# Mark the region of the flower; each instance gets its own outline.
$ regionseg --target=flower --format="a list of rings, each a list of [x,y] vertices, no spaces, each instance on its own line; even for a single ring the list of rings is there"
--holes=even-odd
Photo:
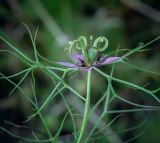
[[[65,62],[57,62],[57,63],[66,67],[75,69],[76,70],[81,69],[85,71],[87,71],[93,67],[98,67],[114,63],[120,60],[120,57],[114,56],[115,57],[111,57],[107,55],[100,54],[100,52],[103,52],[108,46],[108,42],[107,38],[103,37],[100,37],[96,39],[92,46],[92,35],[90,38],[90,43],[88,46],[86,38],[83,36],[82,36],[72,42],[70,42],[70,47],[68,48],[70,52],[71,53],[72,53],[72,49],[75,45],[78,50],[81,50],[81,53],[79,54],[71,54],[71,57],[75,63],[76,64]],[[100,48],[98,47],[100,43],[104,44],[104,46]]]
[[[91,65],[86,65],[83,58],[82,54],[74,54],[71,56],[73,60],[78,61],[77,63],[73,64],[74,63],[62,62],[56,62],[59,64],[69,68],[78,69],[87,70],[91,68],[93,66],[98,67],[114,63],[115,62],[121,58],[119,57],[109,57],[106,55],[104,55],[98,58],[98,60],[97,60]]]

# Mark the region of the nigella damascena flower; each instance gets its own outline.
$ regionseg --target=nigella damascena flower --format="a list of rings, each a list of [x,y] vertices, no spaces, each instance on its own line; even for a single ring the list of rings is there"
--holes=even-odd
[[[112,57],[100,53],[107,49],[108,45],[108,41],[107,38],[103,37],[100,37],[95,40],[93,44],[92,41],[92,36],[90,36],[90,42],[88,45],[86,39],[84,36],[80,36],[78,39],[73,41],[69,43],[70,45],[70,47],[68,49],[71,54],[71,57],[75,63],[76,64],[65,62],[56,62],[59,64],[69,68],[77,69],[81,69],[85,71],[87,71],[92,67],[98,67],[114,63],[114,62],[118,62],[120,59],[121,58],[116,56]],[[74,47],[79,50],[82,52],[77,54],[72,54],[72,50]]]

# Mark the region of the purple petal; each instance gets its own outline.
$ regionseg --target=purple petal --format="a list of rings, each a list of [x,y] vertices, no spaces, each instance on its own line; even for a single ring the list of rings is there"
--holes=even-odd
[[[105,61],[109,56],[107,55],[102,55],[99,60],[101,62]]]
[[[66,67],[73,68],[79,68],[77,66],[71,63],[65,62],[55,62]]]
[[[92,65],[97,66],[101,66],[113,63],[120,59],[122,57],[109,57],[100,61],[97,61]]]
[[[71,57],[73,60],[79,61],[81,61],[79,62],[84,61],[82,54],[72,54]]]
[[[101,63],[101,65],[105,65],[110,64],[114,62],[115,62],[121,58],[119,57],[110,57],[106,59]]]
[[[77,70],[79,69],[80,70],[87,72],[92,69],[90,68],[92,67],[83,67],[77,66],[74,64],[66,62],[56,62],[56,63],[64,66],[69,68],[73,68]]]

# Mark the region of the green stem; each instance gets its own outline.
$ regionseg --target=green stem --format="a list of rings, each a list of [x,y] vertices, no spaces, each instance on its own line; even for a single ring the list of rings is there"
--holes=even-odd
[[[46,131],[47,132],[49,137],[51,141],[51,143],[56,143],[56,141],[52,136],[51,132],[43,116],[42,117],[42,113],[40,111],[39,115],[42,122]]]
[[[41,110],[38,114],[41,120],[46,131],[48,135],[50,140],[51,140],[51,143],[56,143],[55,139],[52,137],[52,134],[48,126],[46,121],[41,112]],[[38,110],[39,109],[36,95],[35,86],[35,80],[33,70],[32,72],[32,78],[33,82],[31,82],[32,89],[34,98],[35,100],[35,104],[34,101],[32,105],[36,108],[34,109]]]
[[[86,129],[86,125],[88,120],[88,116],[90,103],[90,90],[91,76],[91,70],[88,71],[87,84],[87,92],[85,106],[84,114],[82,123],[79,137],[78,138],[78,139],[77,143],[81,143],[84,135],[84,133]]]
[[[107,79],[108,81],[108,85],[106,93],[105,91],[105,96],[106,98],[105,99],[104,108],[102,113],[95,123],[92,129],[84,142],[84,143],[88,143],[87,142],[97,127],[100,122],[104,117],[106,114],[108,110],[110,98],[110,94],[111,84],[112,86],[111,82],[111,78],[108,77]],[[111,71],[110,76],[112,76],[114,69],[115,66],[113,64]]]
[[[52,134],[48,126],[46,121],[41,112],[41,110],[38,114],[41,120],[46,131],[48,135],[50,140],[51,140],[51,143],[56,143],[56,142],[52,136]],[[33,101],[33,105],[37,111],[39,109],[36,95],[35,88],[35,80],[33,70],[32,72],[32,76],[33,82],[31,82],[32,89],[35,101],[35,104]]]
[[[110,94],[110,87],[111,81],[112,80],[108,79],[108,86],[107,91],[105,95],[106,97],[104,107],[104,109],[102,113],[98,119],[96,121],[92,129],[84,142],[84,143],[88,143],[87,142],[95,130],[102,119],[103,119],[107,112],[109,104]]]

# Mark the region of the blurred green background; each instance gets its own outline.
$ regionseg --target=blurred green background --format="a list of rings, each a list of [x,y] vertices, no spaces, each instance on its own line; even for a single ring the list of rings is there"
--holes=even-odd
[[[95,38],[99,36],[106,36],[109,40],[109,48],[106,52],[117,50],[116,49],[119,44],[121,49],[126,48],[133,49],[141,42],[147,43],[148,42],[160,35],[160,0],[106,0],[44,0],[0,0],[0,35],[7,38],[18,47],[31,57],[34,56],[31,44],[27,30],[22,23],[26,23],[34,34],[38,25],[39,27],[37,42],[38,51],[45,57],[54,61],[62,61],[64,60],[71,61],[64,49],[68,47],[68,41],[78,38],[80,35],[84,35],[88,37],[91,35]],[[41,126],[39,120],[37,119],[27,123],[22,123],[31,112],[32,111],[31,106],[23,96],[18,91],[14,92],[12,96],[8,96],[9,93],[14,87],[5,80],[0,80],[0,125],[20,136],[31,136],[31,131],[18,127],[16,127],[6,122],[9,122],[23,126],[29,126],[41,130]],[[149,143],[159,143],[160,127],[160,116],[158,111],[151,111],[149,112],[126,113],[117,119],[111,127],[116,132],[123,129],[135,126],[147,118],[147,121],[138,129],[118,135],[123,141],[127,140],[135,136],[145,129],[145,133],[133,141],[133,143],[140,143],[144,142]],[[147,88],[154,89],[160,85],[160,77],[146,73],[140,72],[124,65],[118,64],[115,71],[114,75],[119,78],[141,85],[148,83]],[[151,50],[137,53],[130,57],[129,62],[149,70],[160,72],[160,40],[147,47]],[[61,100],[61,98],[58,98],[51,103],[50,103],[48,108],[44,111],[45,117],[53,134],[57,130],[66,111],[64,104]],[[20,71],[27,67],[22,63],[13,55],[9,53],[0,52],[0,71],[6,75],[10,75]],[[119,95],[127,99],[140,104],[156,105],[159,106],[151,97],[142,95],[142,94],[139,95],[123,85],[115,83],[114,84]],[[53,87],[51,81],[42,72],[36,71],[36,90],[40,104],[41,104],[48,95]],[[100,98],[104,91],[106,86],[106,81],[100,76],[94,73],[92,85],[93,90],[92,103],[93,104]],[[85,74],[80,72],[74,78],[69,80],[70,84],[80,92],[85,94]],[[72,134],[72,127],[70,119],[68,117],[60,136],[63,138],[69,138]],[[18,143],[18,140],[13,138],[0,130],[0,143]],[[135,108],[118,100],[113,102],[110,108],[113,109],[124,109]],[[32,94],[30,90],[30,80],[26,79],[21,85],[28,95]],[[77,108],[81,107],[76,99],[69,98],[68,101],[74,102],[70,107]],[[94,141],[96,143],[100,142],[103,143],[108,143],[107,135]],[[0,41],[0,49],[9,49],[7,45]],[[101,69],[108,73],[111,66]],[[12,80],[17,83],[21,77],[17,77]],[[108,117],[108,120],[112,120],[117,114]],[[101,110],[101,107],[98,108],[97,116]],[[78,108],[76,112],[80,112]],[[69,94],[66,90],[66,95]],[[74,106],[76,103],[77,107]]]

